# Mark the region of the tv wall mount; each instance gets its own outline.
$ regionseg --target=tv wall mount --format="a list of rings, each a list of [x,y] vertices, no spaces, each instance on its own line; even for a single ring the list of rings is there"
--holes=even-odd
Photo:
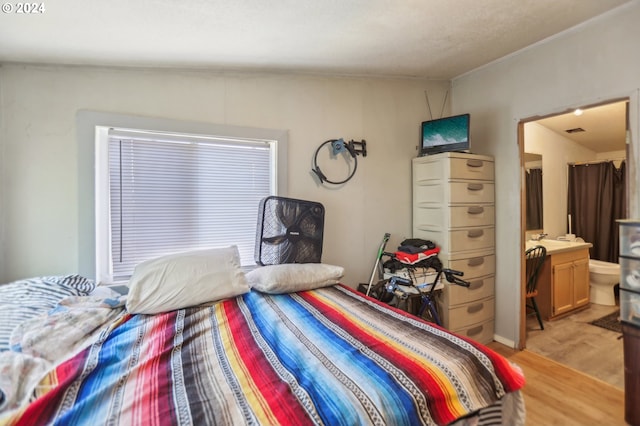
[[[351,140],[347,143],[341,138],[337,139],[331,139],[324,142],[316,149],[313,159],[313,165],[312,172],[316,175],[322,185],[325,183],[336,185],[344,184],[354,176],[357,169],[358,159],[357,161],[358,154],[366,158],[367,153],[365,140],[357,141]],[[349,161],[353,160],[353,168],[348,176],[342,180],[331,180],[326,177],[318,165],[318,154],[324,146],[330,147],[332,157],[336,157],[341,154],[345,156]]]

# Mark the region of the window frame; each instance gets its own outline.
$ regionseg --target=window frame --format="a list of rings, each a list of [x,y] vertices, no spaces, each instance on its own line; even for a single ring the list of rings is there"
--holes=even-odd
[[[108,210],[103,208],[103,201],[99,201],[99,190],[104,193],[105,181],[97,178],[98,173],[108,173],[108,168],[98,160],[98,154],[102,159],[105,153],[104,149],[108,149],[108,143],[98,143],[101,137],[103,142],[108,140],[108,128],[141,129],[149,129],[153,132],[191,135],[195,137],[210,136],[217,136],[234,139],[272,140],[276,147],[272,160],[275,173],[274,180],[275,195],[287,196],[287,156],[288,132],[284,130],[256,128],[143,117],[87,111],[79,111],[77,118],[77,129],[79,172],[79,242],[78,247],[79,271],[86,276],[95,278],[98,283],[111,283],[99,269],[104,269],[105,250],[109,253],[109,246],[104,244],[105,232],[104,223],[109,221]],[[106,186],[108,192],[108,179]]]

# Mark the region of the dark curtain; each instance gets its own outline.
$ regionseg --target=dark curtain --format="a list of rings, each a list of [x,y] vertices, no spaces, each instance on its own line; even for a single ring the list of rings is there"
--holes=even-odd
[[[618,170],[612,162],[569,166],[568,181],[568,212],[572,218],[572,233],[593,244],[590,253],[591,258],[611,262],[617,263],[619,251],[618,226],[615,220],[624,218],[626,210],[626,166],[624,160]]]
[[[543,229],[543,212],[542,169],[530,169],[526,174],[526,229],[529,230]]]

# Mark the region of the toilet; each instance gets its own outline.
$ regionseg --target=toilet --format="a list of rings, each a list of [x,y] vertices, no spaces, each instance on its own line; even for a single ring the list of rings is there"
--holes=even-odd
[[[620,265],[616,263],[612,263],[593,259],[589,259],[590,291],[590,302],[596,304],[613,306],[615,304],[614,286],[620,282]]]

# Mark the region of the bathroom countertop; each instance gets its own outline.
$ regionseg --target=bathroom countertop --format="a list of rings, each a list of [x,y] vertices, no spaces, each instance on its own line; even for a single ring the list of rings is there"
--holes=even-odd
[[[540,245],[545,246],[547,255],[549,255],[571,251],[592,247],[592,244],[587,242],[573,242],[547,239],[543,239],[539,241],[532,240],[526,241],[525,250],[535,246]]]

